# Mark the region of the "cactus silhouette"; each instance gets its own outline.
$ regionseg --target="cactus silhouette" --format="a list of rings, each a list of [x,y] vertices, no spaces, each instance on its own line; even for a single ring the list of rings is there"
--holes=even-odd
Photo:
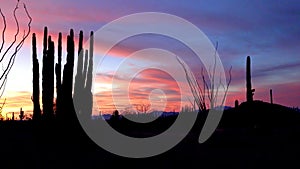
[[[89,54],[88,50],[85,50],[84,66],[82,74],[83,79],[83,86],[85,83],[84,82],[86,82],[86,78],[88,63],[87,65],[88,61]]]
[[[93,102],[91,90],[92,85],[93,63],[93,45],[94,41],[93,36],[93,32],[91,32],[90,41],[89,52],[87,49],[85,52],[85,60],[83,64],[83,53],[84,49],[82,47],[83,34],[81,30],[80,34],[79,43],[77,71],[75,79],[74,95],[73,99],[75,104],[76,112],[79,115],[85,120],[87,120],[91,118],[92,110],[92,106]]]
[[[70,35],[67,36],[67,61],[65,65],[64,66],[63,75],[62,90],[62,94],[63,104],[62,109],[63,113],[59,117],[63,120],[69,119],[70,120],[74,120],[75,117],[76,119],[75,112],[73,102],[72,94],[73,88],[73,78],[74,58],[74,49],[75,51],[74,42],[74,33],[72,28],[70,31]]]
[[[39,86],[39,63],[37,57],[36,39],[36,37],[35,33],[33,33],[32,38],[32,47],[33,55],[32,53],[33,71],[33,93],[32,97],[33,105],[33,120],[39,120],[41,117],[41,112],[39,100],[39,91],[40,93]]]
[[[53,108],[54,92],[54,54],[55,48],[54,43],[51,39],[51,37],[50,35],[48,39],[49,47],[47,54],[49,66],[49,114],[50,118],[53,118],[54,116]]]
[[[238,108],[239,106],[239,101],[237,100],[235,100],[235,108]]]
[[[58,64],[57,62],[55,66],[56,82],[56,90],[57,94],[56,103],[56,116],[59,116],[62,112],[62,107],[61,109],[62,103],[62,90],[61,73],[61,68],[62,52],[62,33],[59,33],[58,42]]]
[[[92,114],[93,101],[92,92],[91,94],[92,85],[93,67],[93,59],[94,41],[94,36],[92,31],[90,35],[89,54],[89,60],[88,71],[86,75],[86,80],[85,89],[86,98],[85,96],[86,102],[87,104],[84,105],[83,110],[84,113],[86,118],[90,118]]]
[[[48,31],[46,26],[44,29],[43,47],[43,60],[42,77],[42,98],[43,110],[43,114],[45,113],[46,109],[47,106],[45,105],[47,104],[46,101],[47,95],[46,97],[47,93],[47,81],[46,76],[47,78],[46,74],[47,70],[47,63],[46,59],[47,55],[47,43]]]
[[[255,89],[252,89],[251,78],[251,61],[250,56],[247,57],[246,70],[246,94],[247,102],[251,102],[253,101],[253,97]]]
[[[84,53],[83,46],[83,33],[81,30],[79,36],[78,54],[77,71],[75,78],[74,91],[73,102],[74,100],[74,106],[78,115],[82,114],[81,109],[80,103],[82,103],[82,98],[84,86],[83,75],[82,73],[83,69],[83,51]]]
[[[67,54],[66,63],[63,69],[63,77],[62,74],[62,34],[59,32],[58,41],[58,60],[54,67],[54,43],[48,33],[47,27],[44,28],[43,51],[42,87],[42,94],[43,112],[42,116],[39,103],[39,64],[37,59],[36,44],[36,37],[33,33],[32,45],[33,51],[33,93],[32,100],[34,103],[34,118],[38,120],[41,116],[45,119],[53,119],[54,117],[53,105],[54,93],[54,71],[56,75],[56,90],[57,94],[56,103],[56,117],[61,120],[66,120],[73,121],[76,117],[74,105],[78,107],[79,112],[87,118],[90,118],[92,111],[92,96],[91,89],[92,85],[93,63],[93,45],[94,41],[93,36],[93,32],[91,32],[89,51],[87,49],[84,56],[83,41],[83,32],[80,30],[79,39],[77,73],[75,78],[74,93],[74,97],[72,96],[73,90],[73,80],[74,58],[75,49],[74,36],[74,32],[71,28],[70,33],[67,37]],[[81,104],[83,100],[85,103]]]
[[[48,34],[47,27],[45,27],[44,32],[44,40],[43,59],[43,70],[42,68],[43,79],[42,83],[43,91],[42,99],[43,105],[43,118],[49,120],[49,119],[53,119],[54,115],[53,109],[54,89],[54,43],[51,39],[51,36],[48,37],[48,44],[47,42],[47,38]]]
[[[270,103],[273,104],[273,93],[271,88],[270,91]]]
[[[20,112],[19,117],[21,121],[23,120],[25,116],[24,115],[24,110],[23,112],[22,108],[20,108]]]

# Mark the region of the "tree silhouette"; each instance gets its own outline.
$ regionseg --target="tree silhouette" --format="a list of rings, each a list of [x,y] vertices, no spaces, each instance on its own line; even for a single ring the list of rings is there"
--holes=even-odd
[[[225,105],[224,104],[225,99],[227,95],[228,89],[231,82],[231,73],[232,67],[230,67],[229,72],[229,79],[227,83],[228,84],[222,84],[221,81],[221,76],[218,85],[217,86],[215,85],[216,77],[216,68],[217,64],[216,62],[218,43],[217,43],[214,55],[214,61],[213,68],[211,72],[207,72],[211,75],[207,78],[205,77],[203,68],[202,67],[201,73],[201,77],[195,77],[193,73],[185,63],[178,57],[177,56],[177,60],[181,65],[184,70],[188,84],[192,93],[194,99],[193,101],[189,100],[193,106],[195,110],[197,106],[199,112],[208,110],[207,109],[207,105],[206,104],[208,98],[210,109],[214,109],[216,105],[217,101],[217,99],[219,96],[219,89],[222,88],[224,89],[224,95],[221,99],[220,107],[221,106]],[[201,78],[203,85],[201,85],[199,81]]]
[[[142,104],[137,104],[135,107],[138,113],[146,113],[152,111],[150,110],[151,106],[150,104],[146,104],[140,103]]]

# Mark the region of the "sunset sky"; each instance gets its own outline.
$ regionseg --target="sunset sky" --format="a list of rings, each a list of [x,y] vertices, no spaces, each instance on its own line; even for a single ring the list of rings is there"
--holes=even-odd
[[[232,66],[232,82],[230,86],[226,105],[233,106],[236,99],[241,102],[245,101],[245,64],[246,56],[250,55],[252,60],[252,86],[256,89],[254,99],[258,100],[269,101],[269,90],[273,89],[274,102],[291,107],[300,106],[300,46],[300,3],[296,0],[235,0],[221,1],[211,0],[207,1],[191,0],[184,1],[176,0],[162,0],[158,1],[152,0],[117,0],[111,1],[89,0],[84,1],[68,0],[63,1],[53,0],[34,1],[26,0],[20,0],[25,3],[33,19],[31,32],[37,34],[40,68],[42,61],[42,29],[46,25],[56,44],[58,32],[62,32],[65,39],[70,28],[74,29],[77,39],[80,30],[83,30],[86,39],[90,31],[96,31],[109,22],[123,16],[139,12],[160,12],[167,13],[181,17],[192,23],[202,30],[215,45],[217,41],[219,45],[218,52],[226,71]],[[112,76],[123,59],[132,53],[145,48],[159,48],[171,51],[182,57],[193,55],[185,46],[172,39],[155,35],[146,35],[132,38],[120,43],[110,53],[102,65],[101,72],[96,70],[96,83],[94,87],[98,89],[99,93],[93,93],[100,97],[99,103],[103,112],[110,112],[112,108],[111,91]],[[27,113],[32,110],[31,94],[32,90],[31,34],[16,58],[15,64],[9,76],[6,91],[1,99],[7,98],[7,103],[3,111],[3,116],[7,112],[18,112],[21,106]],[[180,108],[175,104],[180,94],[177,83],[167,73],[154,69],[149,69],[140,73],[132,81],[130,88],[133,90],[130,96],[132,104],[148,104],[138,100],[147,98],[153,88],[160,88],[166,97],[162,96],[159,90],[153,93],[157,95],[162,99],[167,99],[167,111],[176,110]],[[8,21],[7,39],[11,38],[15,30],[12,13],[17,0],[0,0],[0,7]],[[21,28],[24,29],[28,21],[21,9],[18,13],[20,20]],[[150,61],[141,59],[132,63],[132,68],[127,72],[134,72],[134,66]],[[118,31],[126,31],[126,29],[135,29],[125,24]],[[193,66],[197,67],[191,58],[185,60]],[[0,24],[0,31],[4,26]],[[121,74],[117,77],[122,80]],[[170,21],[170,25],[175,24]],[[120,98],[125,97],[120,94]],[[63,48],[65,49],[65,42]]]

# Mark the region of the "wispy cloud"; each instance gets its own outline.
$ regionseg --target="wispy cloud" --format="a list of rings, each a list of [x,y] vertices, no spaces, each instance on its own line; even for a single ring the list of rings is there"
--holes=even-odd
[[[79,30],[83,30],[86,38],[91,30],[96,31],[107,23],[122,16],[138,12],[161,12],[173,14],[188,20],[200,28],[213,43],[219,42],[219,54],[226,70],[231,66],[233,67],[231,88],[228,94],[228,101],[233,104],[234,99],[244,100],[245,70],[245,57],[250,54],[252,58],[253,85],[256,89],[255,98],[259,99],[268,100],[266,92],[269,88],[273,88],[278,102],[292,106],[300,106],[299,92],[283,92],[287,91],[297,91],[300,83],[298,72],[300,65],[299,55],[300,33],[300,4],[292,0],[283,1],[277,0],[273,1],[269,0],[263,1],[258,0],[250,1],[241,1],[237,0],[229,1],[199,1],[195,0],[183,1],[171,1],[167,0],[155,1],[141,1],[137,0],[125,1],[120,0],[103,2],[98,0],[76,1],[56,1],[52,0],[38,1],[24,0],[33,19],[32,29],[38,36],[38,49],[41,68],[42,35],[43,27],[48,25],[50,33],[56,41],[58,32],[63,32],[64,42],[70,28],[74,28],[77,37]],[[108,59],[102,65],[105,70],[101,77],[97,76],[96,85],[101,92],[97,94],[101,107],[106,108],[113,107],[110,90],[112,81],[112,75],[121,61],[133,52],[146,48],[161,48],[172,52],[176,55],[181,57],[191,66],[193,70],[198,71],[203,67],[190,49],[174,39],[156,35],[144,35],[130,38],[121,42],[112,49],[108,55]],[[31,50],[31,42],[29,38],[18,56],[6,90],[11,91],[27,86],[29,93],[15,93],[7,92],[6,96],[8,100],[7,107],[18,107],[31,104],[30,95],[32,79]],[[163,88],[166,94],[170,96],[169,101],[176,102],[179,92],[174,79],[164,73],[154,70],[149,70],[135,77],[132,83],[132,96],[140,99],[147,96],[147,92],[156,87]],[[14,25],[10,9],[14,7],[15,1],[0,0],[2,10],[8,15],[10,26],[8,31],[10,35],[14,32]],[[152,58],[142,58],[131,63],[128,67],[128,72],[134,73],[137,63],[150,62]],[[118,30],[111,30],[115,33],[121,33],[136,28],[131,24],[126,23]],[[103,52],[101,47],[107,44],[107,41],[101,41],[95,47],[95,53]],[[26,19],[20,16],[20,24],[26,27]],[[120,81],[124,81],[124,77],[120,75],[113,77]],[[163,24],[172,25],[177,25],[171,22]],[[121,99],[126,96],[117,94]],[[173,71],[178,68],[170,66]],[[153,23],[161,27],[160,23]]]

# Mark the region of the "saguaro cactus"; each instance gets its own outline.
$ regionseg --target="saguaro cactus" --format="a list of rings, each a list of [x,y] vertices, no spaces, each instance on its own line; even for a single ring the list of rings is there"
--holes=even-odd
[[[43,76],[43,83],[42,81],[43,93],[42,99],[43,105],[43,115],[44,119],[52,119],[54,115],[53,108],[54,88],[54,43],[51,39],[51,36],[48,37],[48,43],[47,40],[48,33],[47,31],[47,27],[45,27],[44,32],[44,40],[43,59],[43,68],[42,72]]]
[[[83,91],[84,87],[84,83],[82,71],[83,71],[83,52],[84,54],[83,47],[83,33],[84,32],[80,31],[79,38],[78,54],[77,71],[75,78],[74,91],[73,102],[74,100],[74,105],[77,114],[81,114],[81,108],[80,104],[85,100],[82,100]]]
[[[75,114],[72,96],[73,86],[73,78],[74,58],[74,49],[75,51],[74,42],[74,33],[72,28],[70,31],[70,35],[67,36],[67,61],[65,65],[64,66],[63,74],[62,93],[63,102],[64,102],[62,106],[63,108],[63,113],[61,117],[64,120],[69,119],[73,120],[72,119],[76,118],[74,112]]]
[[[47,101],[46,103],[47,97],[47,79],[46,79],[47,77],[46,72],[48,71],[47,68],[47,43],[48,31],[46,26],[44,29],[43,46],[43,60],[42,77],[42,98],[43,110],[43,114],[45,114],[47,107],[46,109]]]
[[[60,113],[62,113],[61,107],[62,103],[61,104],[62,98],[62,91],[61,74],[61,68],[62,52],[62,33],[59,33],[58,42],[58,64],[57,62],[55,66],[56,82],[57,97],[56,100],[56,116],[59,116]]]
[[[252,89],[251,78],[251,63],[250,56],[247,57],[246,70],[246,94],[247,102],[251,102],[253,101],[253,97],[255,89]]]
[[[62,85],[64,93],[68,98],[72,98],[72,94],[73,78],[74,57],[74,49],[75,51],[74,44],[74,33],[72,28],[70,31],[70,35],[68,35],[67,40],[67,61],[65,65],[64,64],[63,79],[63,83]]]
[[[23,112],[22,108],[20,108],[20,112],[19,117],[21,122],[23,120],[25,116],[24,115],[24,110]]]
[[[41,117],[41,112],[39,100],[39,67],[39,63],[37,57],[36,41],[36,37],[35,33],[33,33],[32,38],[32,48],[33,54],[32,52],[33,72],[33,92],[32,96],[33,106],[33,120],[39,120]]]
[[[84,66],[82,74],[84,84],[83,82],[83,84],[84,86],[86,81],[86,77],[88,66],[88,62],[89,54],[88,50],[85,50]]]
[[[85,52],[85,60],[83,64],[83,52],[82,43],[81,43],[83,38],[82,36],[82,32],[80,32],[79,48],[78,55],[79,59],[78,57],[77,73],[75,79],[74,101],[77,113],[84,119],[87,120],[91,118],[92,111],[93,101],[91,90],[92,85],[93,63],[93,45],[94,43],[93,32],[91,32],[89,48],[90,52],[87,49]]]
[[[49,110],[51,118],[54,116],[53,108],[54,94],[54,60],[55,48],[54,43],[51,39],[51,36],[49,36],[48,40],[49,44],[49,48],[48,51],[47,56],[49,60],[48,59],[49,67]]]
[[[89,60],[88,71],[86,77],[86,81],[85,88],[86,98],[85,98],[87,103],[84,108],[84,110],[83,110],[86,115],[86,118],[91,118],[92,113],[93,101],[92,92],[91,94],[92,85],[93,67],[93,57],[94,43],[94,39],[93,30],[90,35],[89,54]]]
[[[270,91],[270,103],[273,104],[273,93],[271,88]]]
[[[239,106],[239,101],[237,100],[235,100],[235,108],[238,108]]]

